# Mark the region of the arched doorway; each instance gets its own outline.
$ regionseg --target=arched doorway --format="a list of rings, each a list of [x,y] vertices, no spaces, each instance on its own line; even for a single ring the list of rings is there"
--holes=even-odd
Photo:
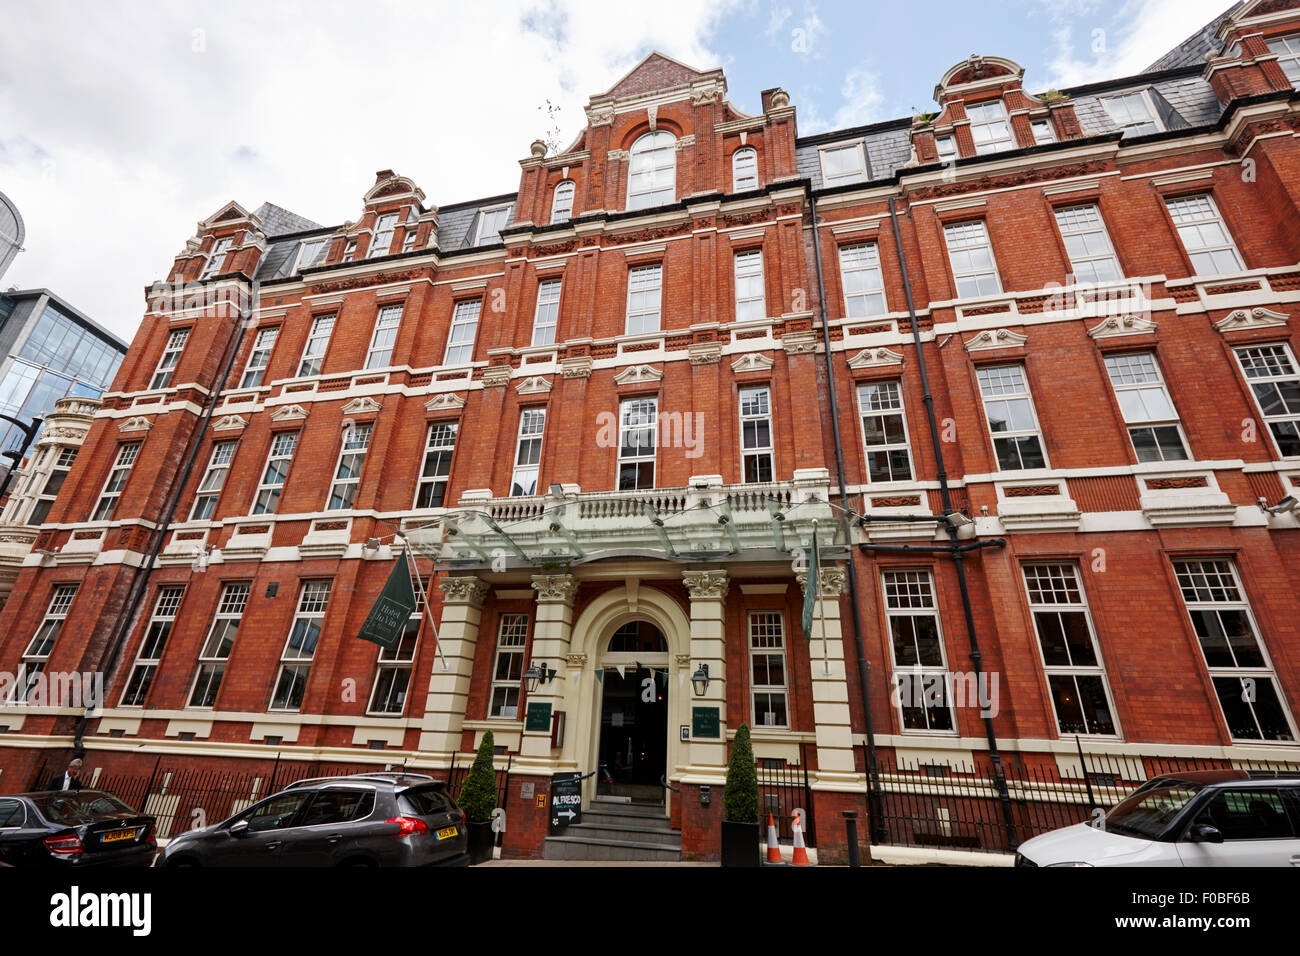
[[[662,803],[664,793],[660,781],[667,770],[668,742],[669,648],[664,635],[652,622],[634,619],[621,625],[610,638],[599,661],[601,696],[597,786],[597,794],[624,798],[639,803]]]

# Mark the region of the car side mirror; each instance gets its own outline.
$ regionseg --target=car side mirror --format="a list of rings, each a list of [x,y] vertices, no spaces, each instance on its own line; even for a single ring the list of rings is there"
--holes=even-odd
[[[1190,835],[1193,842],[1201,843],[1222,844],[1225,840],[1220,830],[1213,826],[1208,824],[1196,824],[1191,829]]]
[[[249,831],[249,825],[247,820],[241,820],[231,825],[228,832],[232,837],[239,838],[247,836]]]

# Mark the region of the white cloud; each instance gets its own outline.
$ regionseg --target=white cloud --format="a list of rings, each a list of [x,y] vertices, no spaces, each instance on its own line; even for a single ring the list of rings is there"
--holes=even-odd
[[[765,34],[769,40],[774,41],[781,37],[785,25],[789,20],[793,12],[790,7],[773,4],[769,16],[768,24],[765,30]]]
[[[883,111],[885,99],[878,76],[867,68],[866,63],[859,63],[850,68],[845,75],[840,87],[841,101],[832,116],[826,117],[818,107],[818,100],[822,98],[818,89],[795,90],[793,97],[799,104],[799,135],[812,135],[830,130],[869,124],[888,118]]]
[[[413,177],[433,203],[443,204],[514,190],[529,142],[546,131],[545,99],[560,106],[565,146],[586,122],[581,108],[654,47],[695,67],[710,68],[721,60],[709,45],[720,18],[736,0],[667,0],[618,8],[616,27],[578,0],[425,5],[382,0],[364,5],[336,0],[297,4],[242,1],[189,8],[169,4],[138,8],[65,2],[25,6],[22,28],[0,32],[0,188],[19,206],[27,226],[26,247],[4,278],[4,286],[49,288],[127,339],[143,314],[143,287],[165,273],[197,222],[233,198],[250,209],[269,200],[325,225],[355,218],[376,170],[389,167]]]
[[[1108,23],[1098,19],[1087,22],[1077,22],[1096,10],[1085,0],[1043,0],[1047,6],[1054,7],[1053,20],[1061,25],[1052,35],[1055,51],[1048,61],[1047,87],[1064,87],[1136,74],[1189,37],[1201,26],[1225,13],[1233,4],[1224,0],[1127,0]]]

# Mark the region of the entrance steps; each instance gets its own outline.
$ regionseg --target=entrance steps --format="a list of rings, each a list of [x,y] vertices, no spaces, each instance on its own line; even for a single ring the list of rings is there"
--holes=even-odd
[[[583,812],[583,822],[566,828],[561,835],[546,837],[543,848],[543,858],[547,860],[602,861],[680,861],[681,833],[673,830],[662,806],[632,803],[621,800],[596,797]]]

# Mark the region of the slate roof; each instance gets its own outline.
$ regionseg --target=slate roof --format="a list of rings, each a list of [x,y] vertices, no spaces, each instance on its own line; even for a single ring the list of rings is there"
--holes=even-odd
[[[253,212],[262,222],[262,231],[268,238],[322,228],[320,224],[316,223],[272,203],[265,202]]]
[[[1245,0],[1240,0],[1230,6],[1195,33],[1147,67],[1142,72],[1147,73],[1187,66],[1200,65],[1204,63],[1206,53],[1211,51],[1219,52],[1219,44],[1214,35],[1220,22],[1244,5]]]

